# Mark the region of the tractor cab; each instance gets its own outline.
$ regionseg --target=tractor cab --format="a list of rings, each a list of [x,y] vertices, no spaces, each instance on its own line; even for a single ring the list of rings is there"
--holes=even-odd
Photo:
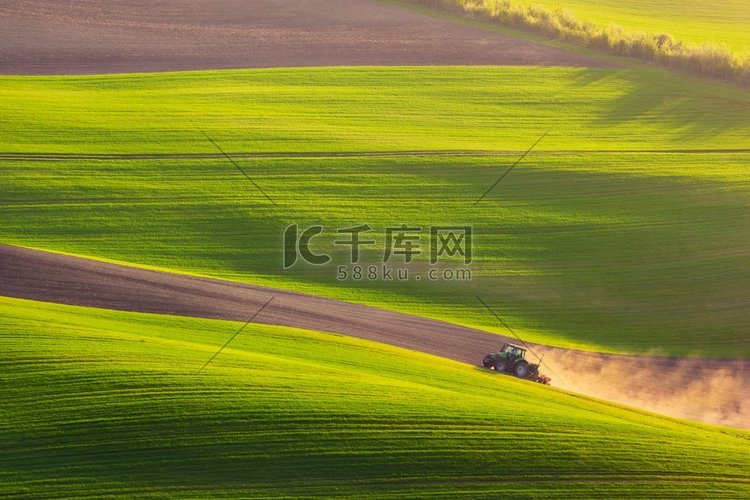
[[[505,343],[502,348],[499,354],[506,358],[511,359],[524,359],[526,354],[526,349],[519,346],[513,344]]]

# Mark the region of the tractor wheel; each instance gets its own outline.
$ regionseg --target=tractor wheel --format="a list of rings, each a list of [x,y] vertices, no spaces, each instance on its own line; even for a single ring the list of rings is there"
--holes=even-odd
[[[524,361],[519,361],[515,366],[513,372],[516,377],[523,378],[527,378],[529,374],[529,366],[528,362]]]
[[[494,359],[492,355],[488,354],[489,355],[485,356],[482,363],[483,367],[488,368],[492,367],[494,363]]]
[[[508,365],[506,360],[502,359],[498,359],[495,364],[495,370],[498,372],[506,372],[508,368]]]

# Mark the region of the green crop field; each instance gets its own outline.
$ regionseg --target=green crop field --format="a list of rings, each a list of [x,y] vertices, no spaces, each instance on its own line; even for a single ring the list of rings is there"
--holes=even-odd
[[[199,369],[241,325],[236,323],[108,311],[0,298],[0,327],[3,399],[0,409],[0,490],[9,495],[60,496],[250,496],[463,497],[492,496],[512,490],[514,496],[554,498],[605,496],[629,497],[690,495],[737,498],[749,495],[750,433],[673,420],[591,400],[442,359],[346,337],[251,324],[199,374]]]
[[[605,69],[485,66],[481,67],[434,67],[308,68],[60,77],[0,77],[0,151],[50,153],[217,153],[198,129],[206,130],[229,152],[357,152],[423,150],[524,150],[549,128],[551,132],[537,151],[576,150],[626,150],[748,148],[747,108],[750,98],[748,91],[701,83],[660,71],[636,71]]]
[[[0,362],[0,496],[44,498],[750,498],[750,427],[743,389],[748,386],[750,274],[750,1],[658,0],[368,0],[339,3],[316,0],[288,9],[273,2],[161,2],[112,11],[100,0],[77,6],[55,0],[0,8],[9,35],[0,66],[0,295]],[[474,365],[512,335],[526,348],[507,373]],[[193,276],[181,279],[18,250],[7,244]],[[452,249],[437,257],[436,230],[467,231],[470,259]],[[196,317],[242,318],[242,297],[257,303],[267,293],[266,303],[241,322]],[[320,300],[321,296],[421,316],[417,318]],[[349,230],[358,228],[363,243],[355,260]],[[199,277],[218,278],[262,287],[215,284]],[[197,317],[142,313],[138,310],[179,312]]]
[[[746,307],[750,246],[749,93],[701,83],[659,72],[564,68],[446,68],[362,68],[267,70],[109,76],[0,78],[0,241],[40,248],[318,293],[504,332],[475,298],[480,294],[527,340],[606,351],[747,357]],[[339,248],[329,266],[282,269],[282,230],[290,224],[323,224],[327,231],[316,241],[318,251],[332,250],[336,229],[370,223],[377,245],[364,248],[363,265],[382,261],[385,226],[473,225],[474,256],[472,281],[405,282],[336,280],[337,265],[346,257]],[[229,161],[220,157],[179,157],[172,154],[218,153],[201,129],[229,153],[277,204],[271,204]],[[518,156],[548,130],[548,135],[483,201],[474,202]],[[411,269],[418,275],[429,269],[426,240]],[[69,157],[52,161],[43,153],[70,153]],[[91,158],[90,153],[127,155]],[[14,160],[8,153],[30,153]]]
[[[655,33],[667,33],[680,40],[696,43],[709,42],[725,44],[737,51],[750,51],[750,3],[743,0],[729,0],[718,2],[707,2],[703,0],[638,0],[626,2],[611,0],[566,0],[559,2],[548,0],[536,0],[532,3],[543,5],[551,9],[559,7],[569,10],[581,19],[604,25],[611,23],[617,24],[627,29],[635,29]]]
[[[313,292],[500,330],[474,297],[480,294],[529,340],[598,350],[748,357],[750,347],[743,342],[750,233],[750,200],[747,147],[750,128],[747,117],[748,93],[680,81],[656,72],[648,76],[628,71],[544,68],[368,68],[275,70],[93,77],[0,78],[2,152],[164,154],[165,158],[49,159],[0,160],[2,241],[60,251]],[[281,231],[294,221],[302,226],[319,223],[330,229],[318,241],[323,250],[334,248],[335,229],[367,223],[380,243],[386,225],[472,224],[475,232],[473,280],[431,282],[337,281],[336,266],[343,254],[326,266],[282,269]],[[277,205],[273,205],[224,158],[174,158],[169,153],[217,153],[200,129],[231,153],[276,153],[280,156],[236,159]],[[486,199],[474,204],[487,187],[548,128],[550,134]],[[365,249],[364,265],[382,260],[382,244]],[[417,257],[417,272],[427,269],[426,241],[425,254]],[[454,150],[488,150],[480,155],[453,154]],[[399,156],[367,156],[395,151],[413,151]]]

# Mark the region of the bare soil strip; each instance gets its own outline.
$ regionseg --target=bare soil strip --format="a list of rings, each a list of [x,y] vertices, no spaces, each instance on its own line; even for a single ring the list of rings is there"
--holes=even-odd
[[[0,0],[0,24],[3,28],[3,42],[0,46],[0,74],[87,74],[271,67],[430,65],[520,65],[603,66],[600,61],[542,44],[518,39],[471,25],[456,23],[372,0],[316,0],[294,1],[262,0],[136,0],[125,2],[106,0]]]
[[[281,325],[342,334],[389,344],[471,364],[478,365],[484,355],[499,348],[502,342],[515,339],[432,319],[305,294],[227,281],[154,271],[0,244],[0,294],[6,296],[111,309],[243,321],[247,321],[272,295],[275,299],[253,320],[258,323]],[[545,353],[545,371],[553,377],[553,385],[603,399],[648,409],[670,415],[739,427],[750,427],[750,361],[642,356],[611,355],[541,346],[530,344],[535,353]]]

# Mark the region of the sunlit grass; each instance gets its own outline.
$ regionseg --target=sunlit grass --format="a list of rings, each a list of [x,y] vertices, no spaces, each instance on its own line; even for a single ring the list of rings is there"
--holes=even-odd
[[[695,494],[738,498],[749,494],[747,433],[663,418],[567,394],[559,390],[492,374],[466,365],[348,337],[252,324],[199,375],[198,370],[239,327],[237,323],[107,311],[0,298],[0,357],[4,404],[0,409],[0,489],[9,495],[60,496],[164,495],[189,496],[424,496],[475,497],[513,491],[535,497],[627,496]]]
[[[732,151],[748,147],[748,93],[682,81],[657,73],[561,68],[348,68],[245,71],[94,77],[0,78],[1,148],[6,152],[147,153],[219,153],[199,131],[203,130],[230,153],[276,152],[278,157],[237,157],[238,162],[276,203],[275,207],[224,158],[71,159],[51,162],[39,157],[0,160],[0,238],[6,242],[307,291],[503,331],[475,298],[479,293],[527,340],[600,350],[742,357],[750,355],[746,341],[749,234],[747,152]],[[316,242],[320,251],[330,250],[338,228],[369,223],[379,244],[365,250],[363,264],[382,262],[385,226],[404,223],[425,228],[445,224],[472,225],[476,231],[472,282],[430,282],[336,281],[341,252],[329,266],[282,269],[281,233],[290,223],[326,225],[326,233]],[[473,203],[524,150],[549,128],[549,135],[484,201]],[[413,270],[424,273],[429,266],[425,239]],[[446,150],[501,150],[482,156],[446,155]],[[367,156],[365,152],[420,151],[399,156]],[[315,155],[322,151],[355,156]]]
[[[750,22],[750,5],[742,0],[727,0],[720,2],[707,2],[703,0],[638,0],[626,2],[611,0],[566,0],[562,2],[554,2],[550,0],[539,0],[534,2],[552,8],[559,6],[569,9],[582,18],[602,24],[614,23],[626,27],[657,33],[664,32],[669,33],[679,39],[694,43],[711,42],[725,43],[737,51],[750,50],[750,31],[746,28]]]

